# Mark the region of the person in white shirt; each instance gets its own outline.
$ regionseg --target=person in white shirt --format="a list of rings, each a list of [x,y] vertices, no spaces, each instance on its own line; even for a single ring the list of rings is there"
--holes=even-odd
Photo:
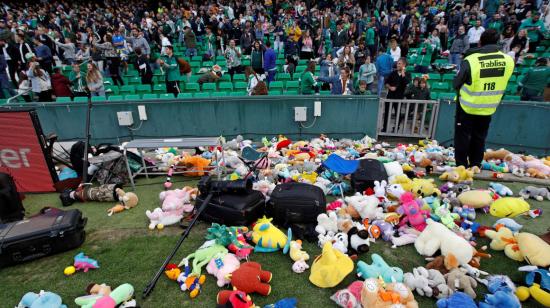
[[[399,46],[397,45],[397,41],[394,39],[393,38],[390,42],[390,54],[395,64],[401,57],[401,50]]]
[[[476,26],[469,29],[468,34],[469,41],[470,45],[470,48],[473,48],[478,47],[479,42],[481,35],[485,30],[481,25],[481,20],[477,19],[479,20],[476,20]]]
[[[162,48],[161,49],[161,55],[165,55],[165,50],[167,46],[171,46],[171,43],[169,39],[161,33],[159,35],[161,39],[161,44]]]

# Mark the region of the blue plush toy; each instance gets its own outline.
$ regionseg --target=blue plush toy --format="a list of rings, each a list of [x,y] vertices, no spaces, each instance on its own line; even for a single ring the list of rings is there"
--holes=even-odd
[[[477,308],[477,306],[473,299],[468,295],[462,292],[454,292],[453,295],[447,298],[443,298],[438,300],[436,304],[438,308],[453,308],[457,307],[464,308]]]
[[[266,308],[293,308],[297,307],[297,299],[295,298],[285,298],[283,299],[276,302],[276,303],[265,306],[263,307]]]
[[[67,308],[67,305],[62,304],[62,300],[60,296],[54,293],[41,290],[40,293],[29,292],[24,295],[16,308]]]
[[[513,232],[517,232],[521,230],[523,226],[515,221],[514,219],[510,218],[500,218],[502,219],[498,219],[493,225],[493,228],[500,224],[504,225],[505,227],[509,229]]]
[[[488,278],[487,289],[492,294],[486,294],[484,301],[479,303],[479,308],[520,308],[521,306],[519,299],[515,296],[515,286],[511,280],[507,276],[501,275],[496,275]]]
[[[498,195],[503,197],[508,196],[513,196],[513,193],[511,189],[504,185],[500,183],[496,183],[492,182],[489,184],[489,188],[496,192]]]
[[[386,283],[397,282],[403,282],[403,272],[401,268],[395,267],[390,267],[383,259],[380,255],[376,254],[372,254],[371,258],[373,262],[370,265],[360,260],[357,264],[357,275],[363,279],[372,278],[376,278],[381,277]]]

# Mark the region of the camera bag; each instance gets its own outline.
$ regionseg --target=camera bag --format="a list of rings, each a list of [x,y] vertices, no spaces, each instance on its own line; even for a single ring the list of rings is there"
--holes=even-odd
[[[227,226],[248,226],[265,214],[265,197],[260,191],[251,191],[243,194],[224,192],[214,194],[208,205],[202,213],[200,217],[203,221],[223,224]],[[206,194],[200,194],[196,200],[195,207],[200,207],[206,197]]]
[[[274,222],[281,225],[317,223],[317,216],[322,213],[326,212],[326,198],[324,193],[321,188],[307,183],[290,182],[277,185],[273,191],[266,207],[267,216],[273,217]]]

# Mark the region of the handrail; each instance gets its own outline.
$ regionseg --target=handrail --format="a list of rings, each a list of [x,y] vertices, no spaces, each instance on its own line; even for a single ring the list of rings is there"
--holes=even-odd
[[[6,104],[8,104],[13,100],[16,98],[20,97],[29,93],[30,91],[31,93],[31,89],[27,89],[25,92],[21,93],[18,94],[12,97],[8,98],[8,101],[7,99]]]

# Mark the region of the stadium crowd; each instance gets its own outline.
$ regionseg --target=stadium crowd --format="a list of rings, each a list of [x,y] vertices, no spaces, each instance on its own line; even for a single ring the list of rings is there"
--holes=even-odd
[[[149,85],[153,90],[162,85],[164,92],[177,95],[193,88],[189,85],[198,83],[201,90],[207,84],[221,81],[234,82],[229,91],[237,91],[236,81],[244,72],[245,94],[254,95],[270,94],[280,80],[288,81],[279,90],[285,93],[311,94],[330,91],[334,95],[387,93],[388,98],[430,99],[430,76],[441,69],[458,70],[467,49],[477,48],[482,32],[493,31],[499,36],[499,48],[514,58],[518,65],[547,66],[547,30],[550,26],[550,6],[541,0],[467,0],[463,1],[439,0],[389,0],[253,1],[229,0],[191,2],[169,1],[42,1],[33,2],[4,1],[0,11],[0,98],[21,94],[25,100],[52,101],[59,97],[100,96],[112,95],[127,84],[136,82],[132,72],[136,72],[139,85]],[[522,72],[513,95],[520,93],[523,99],[540,100],[549,76],[548,69],[542,73]],[[289,80],[299,81],[296,92],[288,91]],[[453,92],[449,82],[448,92]]]

